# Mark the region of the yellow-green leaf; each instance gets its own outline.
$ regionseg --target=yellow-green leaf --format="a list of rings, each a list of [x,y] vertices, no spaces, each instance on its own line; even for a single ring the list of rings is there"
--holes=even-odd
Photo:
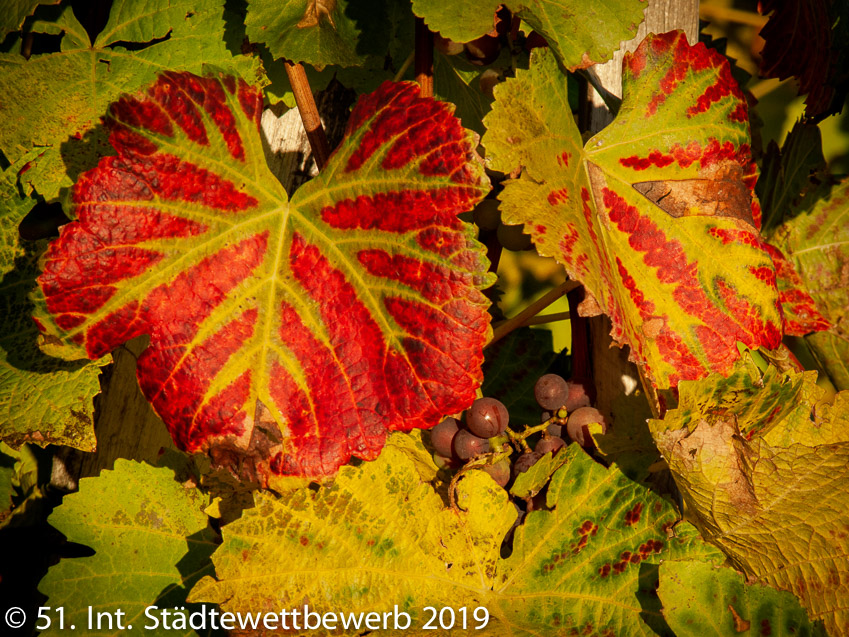
[[[516,530],[510,557],[500,557],[502,540],[517,515],[505,492],[481,471],[470,471],[457,485],[457,509],[451,509],[423,477],[407,451],[392,441],[403,434],[393,434],[379,458],[356,467],[343,467],[331,487],[301,489],[278,496],[257,493],[256,507],[223,529],[224,541],[214,556],[217,579],[208,576],[195,586],[189,599],[221,603],[222,611],[245,612],[260,608],[284,608],[326,613],[406,612],[411,620],[410,634],[420,634],[431,613],[424,608],[452,607],[459,622],[460,608],[466,607],[470,633],[476,626],[471,617],[476,607],[486,607],[491,618],[485,630],[473,631],[484,636],[559,634],[577,630],[593,634],[647,635],[663,623],[655,590],[658,560],[679,557],[719,560],[719,552],[702,542],[689,524],[674,525],[677,517],[670,504],[614,469],[604,469],[574,444],[565,453],[565,464],[554,475],[548,489],[549,511],[533,511]],[[432,634],[450,634],[436,623]],[[329,634],[321,629],[309,634]]]
[[[821,623],[813,624],[797,600],[792,594],[757,584],[746,584],[742,575],[729,568],[719,568],[709,563],[693,561],[665,561],[660,567],[660,585],[658,591],[663,607],[663,614],[677,637],[723,637],[737,634],[750,635],[768,635],[776,637],[826,636]]]
[[[209,529],[204,509],[208,500],[199,490],[177,483],[172,470],[119,459],[114,470],[104,471],[99,477],[81,479],[79,492],[65,497],[47,520],[70,540],[92,548],[96,553],[88,557],[64,559],[50,569],[39,585],[39,590],[48,597],[47,606],[65,608],[65,631],[55,620],[43,635],[65,635],[150,634],[177,635],[194,634],[192,629],[168,631],[162,629],[161,609],[185,606],[186,591],[203,575],[210,572],[209,555],[215,547],[215,533]],[[111,618],[101,618],[101,631],[89,625],[89,606],[94,609],[92,619],[97,620],[97,613],[111,613]],[[160,609],[150,609],[159,622],[158,630],[145,610],[153,605]],[[133,626],[126,634],[117,630],[118,610],[123,627]],[[172,614],[171,625],[177,625]]]
[[[681,408],[668,412],[663,420],[650,421],[654,438],[678,485],[691,518],[707,540],[721,548],[733,565],[753,581],[791,592],[799,597],[813,620],[822,619],[830,633],[837,635],[849,632],[849,611],[845,603],[849,596],[849,508],[846,502],[849,485],[849,395],[839,394],[833,407],[811,409],[819,396],[809,373],[780,375],[771,368],[761,380],[753,368],[741,362],[728,380],[714,374],[704,380],[679,384]]]

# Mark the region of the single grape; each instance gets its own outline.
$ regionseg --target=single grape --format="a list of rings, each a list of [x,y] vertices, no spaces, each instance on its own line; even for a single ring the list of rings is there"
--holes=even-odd
[[[474,456],[484,453],[490,450],[489,440],[477,436],[468,431],[460,429],[454,437],[453,442],[453,450],[455,455],[462,460],[468,460]]]
[[[520,474],[525,472],[529,469],[544,455],[533,450],[533,452],[523,453],[513,464],[513,472],[514,478]]]
[[[545,374],[538,379],[534,387],[534,395],[537,402],[543,409],[553,411],[566,404],[569,394],[570,388],[568,382],[560,376],[556,374]]]
[[[484,466],[483,470],[489,474],[500,487],[505,487],[511,476],[511,466],[509,460],[506,458],[494,464]]]
[[[530,235],[525,234],[522,225],[506,225],[502,223],[497,229],[497,238],[500,244],[506,249],[513,251],[520,251],[528,249],[532,247],[532,241]]]
[[[499,204],[497,200],[488,198],[481,201],[475,208],[473,218],[475,223],[480,229],[495,231],[499,225],[501,216],[499,209]]]
[[[447,417],[442,421],[430,430],[431,439],[431,443],[436,452],[441,456],[448,457],[452,456],[452,442],[459,428],[459,422],[454,417]]]
[[[547,433],[551,436],[562,438],[564,434],[564,427],[558,424],[550,424],[546,429]]]
[[[509,415],[506,407],[498,399],[484,397],[476,400],[466,412],[465,417],[466,426],[471,433],[482,438],[490,438],[504,432],[509,424]]]
[[[569,388],[568,397],[564,405],[569,413],[583,407],[590,406],[592,402],[590,394],[593,393],[593,388],[590,382],[585,380],[581,381],[573,380],[569,382]]]
[[[549,436],[541,439],[536,445],[535,450],[543,455],[550,452],[555,453],[566,444],[562,438],[554,436]]]
[[[464,51],[465,47],[462,43],[458,43],[442,36],[438,33],[434,33],[434,47],[440,52],[445,55],[450,56],[456,55]]]
[[[473,64],[483,66],[490,64],[497,59],[501,48],[501,43],[499,38],[487,34],[464,44],[467,59]]]
[[[566,427],[569,437],[584,448],[592,445],[592,439],[588,430],[588,425],[592,423],[600,423],[604,432],[608,429],[603,416],[597,409],[591,407],[581,407],[570,414],[568,418]]]

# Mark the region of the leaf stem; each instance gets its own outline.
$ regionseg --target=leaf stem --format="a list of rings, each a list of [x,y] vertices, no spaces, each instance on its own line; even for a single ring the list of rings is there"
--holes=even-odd
[[[568,292],[580,286],[580,284],[574,281],[568,280],[551,290],[542,297],[528,306],[517,315],[500,323],[493,331],[493,337],[487,345],[488,347],[519,327],[527,325],[529,320],[536,316],[544,309]]]
[[[315,159],[319,169],[322,170],[326,165],[330,155],[329,145],[304,68],[300,63],[296,63],[286,60],[285,65],[287,75],[294,94],[296,103]]]
[[[394,82],[399,82],[408,69],[414,61],[415,53],[411,52],[407,57],[402,65],[396,74],[393,79]]]
[[[571,316],[570,312],[560,312],[548,314],[542,314],[531,318],[525,322],[524,326],[548,324],[549,323],[557,322],[563,320],[570,320]],[[495,324],[496,328],[505,322],[501,321]]]
[[[417,17],[415,25],[415,71],[416,81],[420,86],[420,92],[423,97],[432,97],[434,93],[433,70],[433,34],[429,29],[422,18]]]

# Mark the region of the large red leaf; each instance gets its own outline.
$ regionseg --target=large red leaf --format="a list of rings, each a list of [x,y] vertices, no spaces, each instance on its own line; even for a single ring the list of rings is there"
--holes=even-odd
[[[488,302],[479,290],[491,282],[482,248],[457,214],[470,209],[488,190],[482,167],[471,161],[474,143],[444,104],[419,97],[417,85],[388,83],[361,99],[351,115],[346,138],[320,176],[297,191],[291,201],[266,166],[258,128],[262,104],[260,91],[232,78],[166,73],[143,95],[126,96],[110,107],[108,122],[117,157],[108,157],[78,180],[72,194],[78,220],[64,227],[48,250],[40,283],[48,312],[39,316],[45,331],[95,359],[137,335],[150,334],[150,345],[137,364],[140,385],[180,446],[187,451],[207,449],[221,462],[236,463],[265,481],[269,474],[317,477],[331,474],[352,455],[371,460],[381,451],[387,431],[428,427],[471,402],[481,381],[482,346],[489,336]]]

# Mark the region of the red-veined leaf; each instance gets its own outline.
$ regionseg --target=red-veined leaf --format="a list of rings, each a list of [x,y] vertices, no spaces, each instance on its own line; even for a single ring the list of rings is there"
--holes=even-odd
[[[95,359],[138,334],[150,334],[151,344],[138,360],[139,383],[183,450],[208,449],[218,461],[254,470],[262,480],[274,475],[325,476],[354,456],[376,458],[388,431],[428,427],[470,403],[481,380],[482,347],[489,334],[488,303],[479,289],[491,283],[483,250],[456,214],[470,209],[488,190],[482,168],[471,160],[474,142],[444,104],[419,97],[417,85],[388,83],[361,99],[351,115],[346,138],[321,175],[298,190],[291,201],[267,168],[257,128],[262,106],[260,91],[232,78],[166,73],[143,95],[126,96],[110,107],[111,142],[118,152],[81,177],[72,193],[78,221],[67,225],[48,251],[40,283],[50,315],[39,313],[46,331]]]
[[[522,177],[509,181],[501,197],[504,223],[524,223],[541,254],[557,257],[571,277],[583,281],[589,296],[579,307],[583,316],[606,312],[612,319],[614,340],[631,346],[632,355],[658,387],[674,387],[679,380],[700,378],[712,371],[727,372],[739,355],[736,341],[751,347],[777,348],[782,334],[782,315],[778,302],[775,269],[758,230],[760,209],[752,193],[757,171],[751,157],[746,103],[723,57],[701,44],[689,46],[682,31],[650,36],[623,61],[623,102],[615,122],[583,145],[568,106],[566,83],[551,53],[537,50],[531,68],[496,88],[496,104],[485,120],[489,132],[483,140],[495,169],[511,172],[522,166]]]

